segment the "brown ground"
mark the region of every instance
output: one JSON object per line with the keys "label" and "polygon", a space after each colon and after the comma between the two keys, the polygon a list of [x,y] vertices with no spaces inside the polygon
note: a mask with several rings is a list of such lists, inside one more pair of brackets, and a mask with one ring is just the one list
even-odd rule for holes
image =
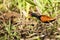
{"label": "brown ground", "polygon": [[7,24],[7,26],[10,19],[10,21],[12,26],[10,27],[13,28],[17,28],[15,29],[11,29],[11,33],[17,32],[17,36],[13,36],[14,40],[18,39],[18,36],[21,40],[25,40],[23,39],[28,40],[35,40],[33,39],[37,40],[41,39],[42,40],[59,40],[60,38],[58,38],[56,37],[60,35],[60,30],[56,29],[59,28],[60,25],[58,24],[57,20],[54,21],[50,23],[43,23],[39,20],[35,18],[31,17],[32,18],[26,18],[26,17],[22,15],[22,17],[19,13],[13,12],[9,12],[11,13],[5,13],[1,14],[0,19],[0,37],[4,36],[5,34],[8,38],[6,39],[11,39],[7,30],[5,28],[8,26],[4,27],[6,26],[2,24]]}

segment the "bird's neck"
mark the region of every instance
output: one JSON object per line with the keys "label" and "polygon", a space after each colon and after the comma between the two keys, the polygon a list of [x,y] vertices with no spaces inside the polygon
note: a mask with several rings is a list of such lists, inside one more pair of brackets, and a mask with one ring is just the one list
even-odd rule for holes
{"label": "bird's neck", "polygon": [[42,16],[37,16],[36,18],[40,20],[40,17]]}

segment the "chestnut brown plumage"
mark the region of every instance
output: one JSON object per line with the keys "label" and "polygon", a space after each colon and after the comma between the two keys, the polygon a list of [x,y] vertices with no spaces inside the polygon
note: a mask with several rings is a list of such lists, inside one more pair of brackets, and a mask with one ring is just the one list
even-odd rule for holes
{"label": "chestnut brown plumage", "polygon": [[39,15],[38,17],[38,15],[34,13],[30,13],[32,17],[35,17],[41,21],[45,23],[48,23],[53,21],[57,19],[56,18],[52,18],[48,16],[44,15]]}

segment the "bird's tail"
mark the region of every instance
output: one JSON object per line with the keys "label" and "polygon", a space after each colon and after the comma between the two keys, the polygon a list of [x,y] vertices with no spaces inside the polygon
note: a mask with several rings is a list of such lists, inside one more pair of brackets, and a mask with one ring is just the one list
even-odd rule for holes
{"label": "bird's tail", "polygon": [[56,20],[56,18],[52,18],[54,19],[51,19],[51,22]]}

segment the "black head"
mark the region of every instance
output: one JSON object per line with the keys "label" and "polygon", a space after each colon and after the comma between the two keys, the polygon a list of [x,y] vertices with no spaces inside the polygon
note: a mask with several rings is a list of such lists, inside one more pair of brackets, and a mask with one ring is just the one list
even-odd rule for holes
{"label": "black head", "polygon": [[40,20],[40,17],[42,16],[39,16],[35,13],[31,13],[29,14],[33,17],[35,17]]}
{"label": "black head", "polygon": [[30,13],[31,16],[33,17],[37,17],[38,15],[34,13]]}

